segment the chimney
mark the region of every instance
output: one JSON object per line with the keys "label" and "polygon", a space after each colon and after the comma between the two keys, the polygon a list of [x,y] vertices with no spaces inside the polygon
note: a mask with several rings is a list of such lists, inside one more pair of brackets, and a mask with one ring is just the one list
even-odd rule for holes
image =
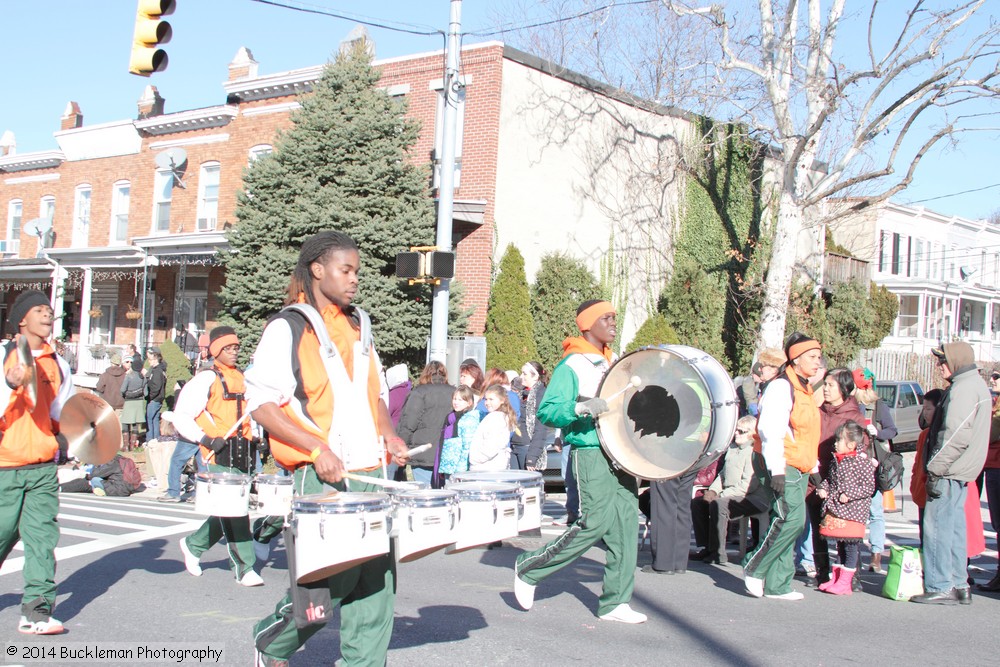
{"label": "chimney", "polygon": [[258,62],[254,59],[250,50],[245,47],[241,47],[229,65],[229,75],[228,80],[232,81],[240,79],[253,78],[257,77],[258,71]]}
{"label": "chimney", "polygon": [[77,102],[70,101],[67,106],[61,119],[60,130],[68,130],[78,128],[83,125],[83,115]]}
{"label": "chimney", "polygon": [[138,101],[138,119],[142,119],[154,116],[162,115],[164,112],[164,100],[159,94],[155,86],[147,85],[142,96]]}
{"label": "chimney", "polygon": [[16,154],[16,140],[13,132],[6,130],[0,137],[0,157],[10,156]]}

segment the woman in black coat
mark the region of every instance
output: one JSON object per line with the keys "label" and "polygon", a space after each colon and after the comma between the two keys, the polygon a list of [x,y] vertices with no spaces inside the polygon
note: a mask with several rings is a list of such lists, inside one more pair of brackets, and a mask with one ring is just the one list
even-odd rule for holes
{"label": "woman in black coat", "polygon": [[435,459],[441,444],[442,432],[446,420],[452,409],[452,398],[456,388],[448,384],[447,371],[442,362],[432,361],[426,365],[416,385],[409,394],[403,406],[397,430],[398,434],[411,448],[430,443],[432,448],[417,455],[409,461],[414,480],[431,485]]}

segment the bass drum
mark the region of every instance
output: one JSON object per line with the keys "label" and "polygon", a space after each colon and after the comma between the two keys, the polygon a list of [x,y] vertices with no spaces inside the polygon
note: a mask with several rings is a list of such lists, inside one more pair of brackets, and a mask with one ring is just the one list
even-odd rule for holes
{"label": "bass drum", "polygon": [[665,345],[659,347],[642,349],[623,356],[610,367],[599,388],[598,395],[608,402],[609,410],[597,419],[598,436],[605,451],[620,468],[640,478],[657,481],[675,478],[688,471],[703,468],[721,455],[732,441],[738,416],[738,404],[734,383],[720,363],[705,352],[688,346]]}

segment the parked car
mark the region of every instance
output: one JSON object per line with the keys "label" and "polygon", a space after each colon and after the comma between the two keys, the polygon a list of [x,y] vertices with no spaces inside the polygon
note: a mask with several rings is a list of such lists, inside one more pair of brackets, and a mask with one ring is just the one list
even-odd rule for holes
{"label": "parked car", "polygon": [[924,392],[919,383],[912,381],[876,381],[876,392],[888,407],[898,430],[898,434],[892,441],[894,451],[902,452],[907,451],[914,451],[919,434],[921,430],[918,424],[918,418],[921,411]]}

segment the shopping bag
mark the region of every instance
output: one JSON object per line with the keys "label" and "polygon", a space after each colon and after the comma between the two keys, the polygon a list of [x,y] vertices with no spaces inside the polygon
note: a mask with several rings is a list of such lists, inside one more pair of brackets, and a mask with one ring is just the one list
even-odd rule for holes
{"label": "shopping bag", "polygon": [[909,598],[923,593],[923,569],[920,549],[916,547],[910,547],[890,546],[891,555],[886,577],[882,591],[883,596],[893,600],[909,600]]}

